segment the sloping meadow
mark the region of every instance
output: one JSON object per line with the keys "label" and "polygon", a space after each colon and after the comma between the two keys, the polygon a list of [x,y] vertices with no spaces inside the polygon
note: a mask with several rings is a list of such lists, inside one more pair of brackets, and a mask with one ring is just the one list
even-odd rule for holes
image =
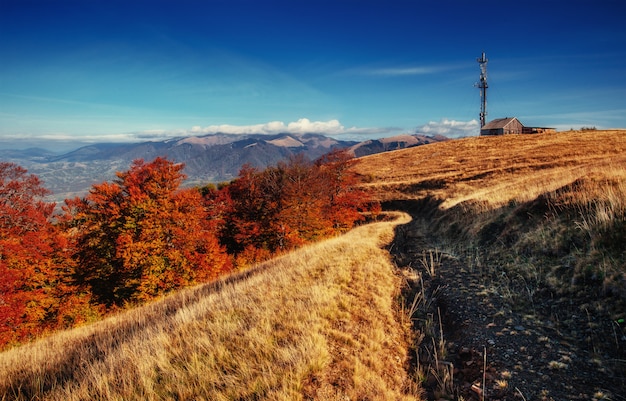
{"label": "sloping meadow", "polygon": [[516,307],[536,309],[542,300],[563,315],[565,305],[570,305],[574,314],[585,314],[592,326],[592,318],[607,326],[603,334],[612,340],[601,342],[621,350],[626,322],[626,130],[565,132],[549,134],[467,138],[362,158],[355,168],[368,182],[367,186],[378,194],[378,199],[388,203],[386,207],[410,211],[414,218],[422,222],[427,233],[449,252],[463,259],[472,267],[484,269],[486,275]]}
{"label": "sloping meadow", "polygon": [[398,215],[394,222],[379,222],[360,227],[347,234],[309,246],[218,282],[187,289],[141,308],[137,308],[92,325],[54,335],[0,354],[0,399],[31,400],[158,400],[164,399],[225,400],[371,399],[388,400],[416,399],[418,392],[406,373],[410,332],[399,315],[397,299],[401,282],[382,247],[392,241],[394,226],[408,221],[407,215]]}

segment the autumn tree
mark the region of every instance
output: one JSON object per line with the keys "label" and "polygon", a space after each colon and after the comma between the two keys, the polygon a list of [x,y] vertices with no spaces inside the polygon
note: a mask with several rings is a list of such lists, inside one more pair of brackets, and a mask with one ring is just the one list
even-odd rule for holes
{"label": "autumn tree", "polygon": [[[229,252],[235,255],[249,255],[241,258],[250,263],[259,260],[257,253],[269,255],[351,228],[355,222],[363,219],[362,212],[369,210],[373,203],[369,201],[368,194],[357,188],[357,177],[350,169],[351,157],[344,152],[336,151],[312,163],[300,154],[262,171],[244,165],[237,179],[222,190],[227,193],[222,199],[228,199],[220,215],[224,222],[220,235],[221,242],[226,245]],[[216,197],[215,191],[211,197]]]}
{"label": "autumn tree", "polygon": [[110,306],[131,302],[148,300],[172,290],[195,283],[210,281],[230,268],[230,264],[215,235],[215,229],[211,226],[199,191],[195,189],[179,189],[185,177],[182,164],[176,164],[163,158],[158,158],[149,163],[136,159],[128,171],[118,173],[115,182],[94,185],[85,198],[66,201],[66,211],[71,217],[69,225],[74,229],[75,255],[79,267],[76,271],[77,280],[91,289],[98,301]]}
{"label": "autumn tree", "polygon": [[37,176],[30,174],[23,168],[11,163],[1,162],[0,167],[0,347],[34,337],[45,331],[61,327],[67,327],[86,319],[82,312],[88,313],[88,296],[77,291],[71,280],[71,261],[65,256],[66,244],[64,236],[51,221],[55,205],[44,201],[44,197],[49,194]]}
{"label": "autumn tree", "polygon": [[359,181],[355,172],[350,168],[354,161],[353,156],[344,150],[335,150],[321,157],[315,163],[319,173],[320,179],[324,184],[326,202],[324,214],[332,225],[335,231],[341,232],[351,229],[355,223],[364,219],[363,212],[369,212],[377,213],[380,209],[380,205],[371,199],[370,194],[358,186]]}
{"label": "autumn tree", "polygon": [[275,170],[280,179],[277,185],[280,189],[280,197],[281,201],[279,217],[285,234],[286,244],[289,248],[330,235],[333,231],[331,223],[325,214],[327,201],[326,190],[326,184],[318,166],[301,156],[294,156],[286,162],[280,163],[269,171]]}
{"label": "autumn tree", "polygon": [[262,173],[257,169],[249,165],[244,165],[240,171],[238,178],[220,190],[221,194],[219,198],[222,202],[221,212],[223,220],[220,230],[220,242],[226,246],[228,253],[239,260],[238,265],[253,263],[267,259],[276,249],[276,233],[274,229],[274,222],[277,212],[277,206],[272,199],[276,194],[269,193],[262,179]]}

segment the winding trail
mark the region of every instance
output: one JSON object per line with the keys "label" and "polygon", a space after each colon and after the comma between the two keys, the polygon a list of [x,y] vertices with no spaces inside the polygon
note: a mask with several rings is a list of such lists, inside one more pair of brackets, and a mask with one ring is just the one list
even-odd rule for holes
{"label": "winding trail", "polygon": [[[406,279],[412,287],[409,292],[413,297],[419,293],[425,294],[427,308],[414,318],[415,330],[426,335],[419,347],[430,349],[421,352],[419,364],[424,365],[441,337],[440,327],[443,331],[444,347],[437,355],[438,363],[425,381],[428,398],[434,400],[453,396],[457,399],[474,400],[486,400],[594,400],[608,399],[616,401],[626,399],[626,380],[620,373],[619,359],[614,366],[597,357],[598,342],[615,341],[620,348],[618,339],[604,337],[584,311],[562,304],[563,300],[550,299],[528,287],[528,301],[519,306],[509,292],[525,284],[517,282],[495,267],[482,265],[478,254],[454,255],[438,251],[429,234],[428,223],[414,215],[413,222],[397,227],[395,240],[390,250],[399,268],[413,272],[413,279]],[[454,384],[444,388],[446,372],[451,376]],[[449,372],[441,370],[441,366],[449,367]],[[436,262],[431,263],[431,254]]]}

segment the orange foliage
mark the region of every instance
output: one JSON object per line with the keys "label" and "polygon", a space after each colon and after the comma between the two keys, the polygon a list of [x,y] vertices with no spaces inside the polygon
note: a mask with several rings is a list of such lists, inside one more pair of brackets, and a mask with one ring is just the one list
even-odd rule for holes
{"label": "orange foliage", "polygon": [[328,201],[326,205],[325,213],[327,217],[332,223],[334,229],[338,231],[346,231],[353,227],[355,222],[363,220],[364,216],[360,213],[365,211],[374,212],[379,211],[379,204],[371,200],[369,194],[363,190],[358,188],[358,181],[356,173],[350,169],[353,163],[353,158],[346,151],[334,151],[324,156],[315,163],[319,171],[327,190]]}
{"label": "orange foliage", "polygon": [[355,188],[356,179],[349,169],[351,158],[342,152],[334,152],[313,163],[300,156],[261,171],[246,165],[242,169],[239,178],[220,189],[209,186],[201,190],[179,188],[185,177],[182,166],[160,157],[149,163],[137,159],[126,172],[117,173],[117,180],[94,185],[86,197],[66,200],[62,214],[52,223],[54,205],[42,201],[47,192],[37,177],[10,163],[0,163],[0,348],[8,344],[17,343],[54,329],[69,327],[98,317],[108,308],[149,300],[181,287],[212,280],[231,269],[232,263],[241,266],[263,261],[280,252],[351,228],[371,206],[365,193]]}
{"label": "orange foliage", "polygon": [[134,161],[129,171],[117,174],[118,178],[114,183],[95,184],[86,198],[66,201],[66,211],[72,216],[68,223],[74,228],[75,254],[79,267],[76,272],[77,279],[89,288],[99,301],[109,306],[151,299],[167,292],[190,284],[209,281],[230,268],[229,261],[219,244],[211,227],[199,191],[191,189],[178,189],[185,177],[182,173],[183,165],[173,163],[161,157],[150,163],[139,160]]}
{"label": "orange foliage", "polygon": [[[269,254],[291,249],[297,246],[352,228],[355,223],[363,219],[362,212],[369,210],[373,206],[367,194],[361,190],[356,189],[356,175],[349,170],[351,158],[346,152],[336,151],[313,163],[300,156],[293,157],[286,162],[282,162],[263,171],[259,171],[249,166],[242,168],[239,177],[222,190],[226,195],[221,196],[222,205],[218,214],[224,222],[220,234],[220,239],[230,253],[237,256],[237,260],[258,260],[254,250],[262,250]],[[209,203],[219,198],[213,190],[207,198]]]}
{"label": "orange foliage", "polygon": [[71,283],[67,268],[69,262],[64,253],[66,243],[62,234],[49,220],[56,205],[42,201],[48,193],[36,176],[27,173],[25,169],[10,163],[0,163],[0,348],[12,343],[23,341],[55,328],[70,326],[81,320],[86,295],[78,293]]}

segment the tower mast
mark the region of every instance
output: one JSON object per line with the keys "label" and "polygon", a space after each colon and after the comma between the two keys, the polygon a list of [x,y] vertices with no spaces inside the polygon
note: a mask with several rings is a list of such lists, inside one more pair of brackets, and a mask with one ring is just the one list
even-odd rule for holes
{"label": "tower mast", "polygon": [[481,58],[476,59],[479,64],[481,72],[480,76],[480,80],[477,86],[480,90],[481,101],[480,120],[480,126],[481,128],[485,126],[485,118],[487,114],[486,108],[487,100],[486,98],[488,85],[487,80],[487,64],[488,60],[485,55],[485,52],[482,52]]}

